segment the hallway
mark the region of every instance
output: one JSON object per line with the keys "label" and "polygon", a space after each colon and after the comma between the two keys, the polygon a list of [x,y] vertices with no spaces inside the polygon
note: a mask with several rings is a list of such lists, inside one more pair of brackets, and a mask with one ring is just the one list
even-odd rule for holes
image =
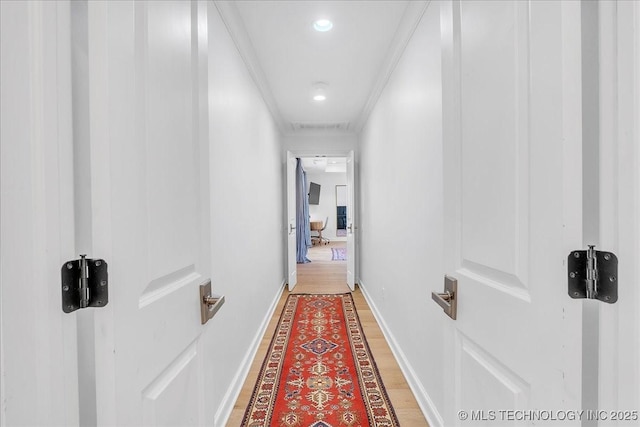
{"label": "hallway", "polygon": [[[367,340],[401,426],[419,427],[428,425],[375,319],[360,289],[356,288],[353,295],[359,317]],[[305,264],[298,264],[298,283],[292,293],[342,293],[349,292],[346,282],[346,261],[331,261],[331,247],[345,247],[345,242],[332,241],[329,245],[314,245],[309,250],[308,256],[313,262]],[[254,387],[257,376],[270,343],[284,304],[290,292],[285,288],[258,349],[247,377],[226,426],[235,427],[240,425]]]}
{"label": "hallway", "polygon": [[297,264],[297,270],[298,282],[293,291],[295,293],[341,293],[350,292],[346,282],[346,261],[332,261],[332,253],[331,248],[346,247],[346,242],[333,241],[326,245],[314,245],[309,249],[307,257],[313,262],[302,264]]}
{"label": "hallway", "polygon": [[[640,286],[640,159],[640,1],[436,0],[432,1],[0,0],[0,361],[0,423],[12,426],[227,425],[231,412],[238,421],[258,365],[282,301],[284,285],[299,282],[293,292],[344,292],[345,265],[321,253],[313,263],[295,268],[296,223],[293,164],[297,158],[346,158],[345,214],[340,213],[352,254],[346,267],[369,337],[399,416],[410,426],[426,421],[433,427],[472,425],[459,415],[481,410],[640,410]],[[327,182],[319,194],[331,208],[314,219],[337,224],[338,190]]]}

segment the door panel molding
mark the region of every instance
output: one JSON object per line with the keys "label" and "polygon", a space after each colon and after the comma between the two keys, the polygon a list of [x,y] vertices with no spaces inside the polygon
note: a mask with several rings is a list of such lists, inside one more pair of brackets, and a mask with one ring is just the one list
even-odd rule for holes
{"label": "door panel molding", "polygon": [[193,282],[201,281],[203,276],[195,271],[195,264],[190,265],[180,269],[161,277],[152,280],[147,286],[140,297],[139,302],[139,308],[142,308],[168,295]]}
{"label": "door panel molding", "polygon": [[[460,141],[461,163],[459,185],[461,216],[460,264],[471,270],[473,265],[491,269],[475,269],[478,276],[490,271],[501,272],[500,277],[515,276],[504,284],[518,288],[528,288],[528,281],[530,210],[528,191],[530,175],[528,156],[530,140],[529,124],[530,94],[528,6],[526,2],[491,2],[487,3],[461,2],[459,7],[460,19],[460,54],[461,137]],[[500,26],[492,25],[495,20],[509,24]],[[485,282],[497,281],[493,274]],[[514,290],[517,295],[523,292]]]}
{"label": "door panel molding", "polygon": [[[500,410],[523,410],[529,407],[531,384],[522,378],[502,362],[494,357],[471,339],[460,332],[457,338],[456,359],[457,371],[461,377],[473,378],[477,379],[477,389],[465,389],[459,396],[458,407],[468,410],[484,409],[487,416],[487,409]],[[500,390],[497,394],[487,393],[482,385],[492,381],[495,385],[491,390]],[[510,406],[505,406],[505,402],[511,402]]]}
{"label": "door panel molding", "polygon": [[[143,421],[144,425],[169,425],[177,423],[196,425],[198,418],[198,404],[200,399],[198,395],[198,387],[193,387],[193,384],[199,384],[197,378],[189,378],[198,375],[199,369],[199,355],[197,343],[192,343],[146,387],[142,390]],[[184,412],[185,406],[194,417],[189,420],[173,420],[173,415]]]}
{"label": "door panel molding", "polygon": [[464,276],[479,283],[491,288],[527,302],[531,302],[531,296],[523,282],[520,278],[512,274],[510,274],[468,261],[464,260],[460,269],[456,271],[456,275],[460,276]]}

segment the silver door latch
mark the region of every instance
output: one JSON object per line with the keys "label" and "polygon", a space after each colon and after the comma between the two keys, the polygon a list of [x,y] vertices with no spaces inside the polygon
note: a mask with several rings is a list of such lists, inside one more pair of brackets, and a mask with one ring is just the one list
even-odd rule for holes
{"label": "silver door latch", "polygon": [[440,293],[432,292],[432,299],[441,306],[446,314],[454,320],[456,320],[457,314],[457,304],[458,298],[457,279],[445,274],[444,287],[444,293]]}
{"label": "silver door latch", "polygon": [[201,324],[205,324],[209,320],[215,315],[225,302],[225,296],[214,296],[211,291],[211,280],[207,280],[206,282],[200,285],[199,289],[201,313]]}

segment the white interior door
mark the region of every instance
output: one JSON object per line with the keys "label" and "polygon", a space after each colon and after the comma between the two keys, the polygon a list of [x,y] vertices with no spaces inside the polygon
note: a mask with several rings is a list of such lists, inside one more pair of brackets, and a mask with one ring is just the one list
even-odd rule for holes
{"label": "white interior door", "polygon": [[[578,2],[495,2],[467,1],[443,3],[443,68],[445,96],[445,268],[458,282],[458,320],[448,322],[444,380],[452,397],[444,417],[447,425],[507,425],[533,424],[516,412],[499,414],[499,410],[557,409],[581,409],[581,302],[568,298],[565,260],[572,249],[581,248],[581,203],[580,8]],[[467,411],[468,419],[463,418],[458,411]]]}
{"label": "white interior door", "polygon": [[296,226],[296,170],[297,162],[296,158],[289,150],[287,153],[287,168],[286,183],[287,205],[286,209],[287,215],[287,277],[288,289],[291,291],[297,283],[297,260],[296,253],[297,249],[296,234],[297,233]]}
{"label": "white interior door", "polygon": [[0,115],[0,236],[0,424],[4,426],[31,425],[79,425],[78,394],[76,313],[64,314],[61,304],[61,267],[66,261],[78,258],[74,248],[73,202],[73,174],[71,120],[69,3],[42,1],[20,2],[1,1],[0,6],[0,61],[1,66]]}
{"label": "white interior door", "polygon": [[104,309],[95,311],[95,327],[92,339],[95,356],[96,417],[98,425],[209,425],[214,418],[215,407],[204,401],[205,391],[212,387],[216,368],[210,365],[203,353],[205,333],[214,326],[215,318],[202,326],[199,287],[210,275],[209,193],[207,115],[207,33],[206,2],[160,1],[130,2],[88,2],[87,17],[88,22],[89,116],[91,161],[88,179],[91,184],[91,200],[85,200],[91,222],[92,255],[106,259],[109,265],[110,301]]}
{"label": "white interior door", "polygon": [[355,290],[355,279],[356,275],[355,270],[355,256],[356,252],[355,241],[355,232],[356,228],[354,223],[355,221],[354,209],[355,205],[354,197],[355,169],[354,152],[352,150],[347,157],[347,242],[347,284],[351,290]]}

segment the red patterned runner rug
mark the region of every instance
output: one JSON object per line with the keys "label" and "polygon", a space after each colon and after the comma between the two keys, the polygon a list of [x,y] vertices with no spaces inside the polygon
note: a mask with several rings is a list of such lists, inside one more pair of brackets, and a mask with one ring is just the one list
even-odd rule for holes
{"label": "red patterned runner rug", "polygon": [[318,295],[290,294],[287,300],[243,420],[242,426],[251,427],[282,426],[286,427],[395,426],[399,425],[363,333],[351,294]]}

